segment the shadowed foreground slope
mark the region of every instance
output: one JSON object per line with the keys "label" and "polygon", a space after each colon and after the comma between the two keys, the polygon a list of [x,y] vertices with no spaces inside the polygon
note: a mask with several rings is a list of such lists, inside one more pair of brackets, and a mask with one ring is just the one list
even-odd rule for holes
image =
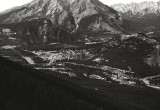
{"label": "shadowed foreground slope", "polygon": [[[113,93],[110,93],[105,95],[95,91],[83,88],[56,76],[47,75],[47,73],[44,73],[33,69],[29,67],[25,67],[23,66],[8,60],[0,57],[0,91],[1,89],[0,100],[1,104],[0,109],[5,110],[39,110],[43,109],[52,110],[80,110],[84,109],[89,110],[128,110],[128,109],[133,110],[155,110],[159,108],[157,104],[160,94],[156,91],[151,91],[148,87],[149,92],[144,93],[144,100],[140,99],[140,101],[144,101],[144,105],[137,105],[139,104],[133,103],[128,103],[124,96],[123,98],[122,98],[120,94],[120,98],[116,97],[113,97]],[[152,107],[147,109],[146,105],[145,104],[149,103],[153,104],[153,100],[155,102]],[[138,90],[135,88],[135,92],[139,91],[140,95],[141,94],[145,91],[142,89]],[[127,90],[123,92],[129,93],[128,92],[130,87],[129,88],[121,86]],[[150,100],[152,96],[156,95],[158,96],[154,99]],[[115,96],[117,94],[116,91],[112,90],[112,92],[115,92]],[[110,92],[111,89],[108,88]],[[133,90],[129,90],[131,91],[134,92]],[[124,100],[121,101],[121,98]],[[122,94],[124,93],[119,93]]]}

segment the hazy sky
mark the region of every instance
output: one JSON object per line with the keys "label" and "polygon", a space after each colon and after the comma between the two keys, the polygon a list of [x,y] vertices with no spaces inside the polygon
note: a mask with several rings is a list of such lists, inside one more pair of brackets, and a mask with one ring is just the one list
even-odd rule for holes
{"label": "hazy sky", "polygon": [[[8,9],[15,6],[19,6],[27,3],[33,0],[1,0],[0,3],[0,12],[4,10]],[[108,5],[111,5],[117,3],[126,3],[137,2],[148,1],[150,0],[99,0],[102,2]],[[157,0],[151,0],[154,1],[159,1]]]}

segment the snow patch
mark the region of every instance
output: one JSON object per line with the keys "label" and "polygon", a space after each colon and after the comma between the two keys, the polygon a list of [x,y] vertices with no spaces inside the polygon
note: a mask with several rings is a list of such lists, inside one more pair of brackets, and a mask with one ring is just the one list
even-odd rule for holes
{"label": "snow patch", "polygon": [[153,32],[150,32],[146,33],[146,35],[150,35],[155,33]]}
{"label": "snow patch", "polygon": [[91,79],[95,79],[104,80],[106,81],[106,78],[101,78],[103,77],[93,74],[89,76]]}
{"label": "snow patch", "polygon": [[150,85],[146,85],[149,87],[160,90],[160,87],[158,86]]}
{"label": "snow patch", "polygon": [[16,38],[10,37],[9,36],[9,40],[16,40]]}
{"label": "snow patch", "polygon": [[150,84],[150,80],[157,77],[160,77],[160,75],[156,75],[158,76],[147,77],[142,79],[142,80],[146,85],[146,86],[156,89],[160,90],[160,86],[156,85]]}
{"label": "snow patch", "polygon": [[29,64],[34,65],[36,63],[29,57],[23,57]]}
{"label": "snow patch", "polygon": [[53,45],[58,44],[60,43],[51,43],[47,45]]}
{"label": "snow patch", "polygon": [[17,47],[18,46],[5,45],[7,46],[2,46],[1,49],[13,49]]}
{"label": "snow patch", "polygon": [[102,42],[87,42],[84,44],[88,45],[93,44],[97,44]]}

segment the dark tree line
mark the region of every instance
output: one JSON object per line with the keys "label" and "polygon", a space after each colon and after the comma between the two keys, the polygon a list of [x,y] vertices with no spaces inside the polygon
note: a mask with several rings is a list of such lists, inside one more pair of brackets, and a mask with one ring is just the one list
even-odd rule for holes
{"label": "dark tree line", "polygon": [[110,110],[129,110],[127,109],[134,110],[145,110],[145,108],[134,104],[129,104],[126,102],[121,102],[111,98],[112,97],[106,97],[92,90],[86,89],[79,86],[61,78],[53,75],[53,76],[47,74],[37,70],[35,70],[29,67],[23,66],[19,64],[0,57],[0,100],[1,104],[0,108],[3,110],[38,110],[40,109],[55,110],[105,110],[109,109]]}

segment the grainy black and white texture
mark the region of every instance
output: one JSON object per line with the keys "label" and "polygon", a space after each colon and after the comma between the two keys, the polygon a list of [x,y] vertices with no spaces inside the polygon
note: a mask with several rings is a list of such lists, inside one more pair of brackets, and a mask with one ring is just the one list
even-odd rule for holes
{"label": "grainy black and white texture", "polygon": [[124,5],[122,4],[117,4],[110,7],[97,0],[33,0],[32,2],[0,13],[0,97],[0,109],[5,110],[39,110],[43,109],[52,110],[108,110],[160,110],[160,64],[159,11],[159,2],[145,2],[138,4],[133,3]]}

